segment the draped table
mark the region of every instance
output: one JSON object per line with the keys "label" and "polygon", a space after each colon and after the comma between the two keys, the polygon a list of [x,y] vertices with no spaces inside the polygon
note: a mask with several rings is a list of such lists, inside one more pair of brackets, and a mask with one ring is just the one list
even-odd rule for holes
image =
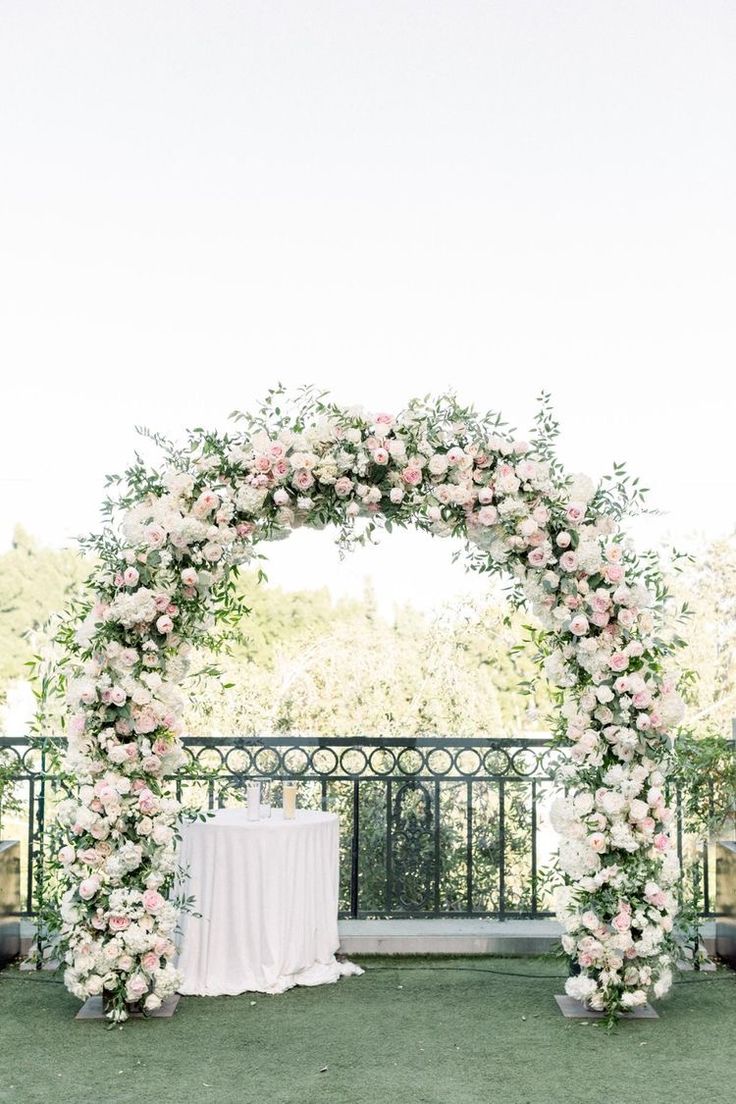
{"label": "draped table", "polygon": [[335,814],[298,810],[294,820],[286,820],[278,809],[267,819],[248,821],[245,808],[219,810],[212,819],[183,825],[179,859],[184,872],[179,888],[185,896],[193,896],[195,914],[182,915],[178,966],[183,975],[181,994],[210,996],[239,994],[248,991],[278,994],[296,985],[317,985],[337,981],[340,976],[362,973],[361,968],[334,958],[339,945],[337,921],[339,876],[339,820]]}

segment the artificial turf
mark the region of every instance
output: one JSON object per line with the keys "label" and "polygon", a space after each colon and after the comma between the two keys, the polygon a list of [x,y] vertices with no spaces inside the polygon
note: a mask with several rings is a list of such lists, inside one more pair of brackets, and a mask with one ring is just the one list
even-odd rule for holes
{"label": "artificial turf", "polygon": [[132,1021],[107,1031],[105,1023],[72,1019],[80,1004],[47,975],[6,970],[0,977],[0,1103],[5,1104],[195,1104],[201,1101],[271,1104],[604,1104],[732,1104],[736,1099],[736,974],[685,974],[670,998],[659,1004],[660,1020],[623,1022],[613,1029],[562,1018],[553,999],[563,986],[560,964],[553,959],[365,959],[366,975],[315,989],[299,988],[277,997],[248,994],[239,997],[182,998],[173,1020]]}

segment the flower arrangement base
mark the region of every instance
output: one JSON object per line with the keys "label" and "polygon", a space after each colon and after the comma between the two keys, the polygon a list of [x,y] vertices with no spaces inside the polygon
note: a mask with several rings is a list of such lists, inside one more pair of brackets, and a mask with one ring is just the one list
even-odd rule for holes
{"label": "flower arrangement base", "polygon": [[[567,1018],[591,1020],[598,1020],[605,1019],[605,1013],[592,1010],[585,1006],[583,1002],[566,995],[556,995],[555,999],[563,1016]],[[648,1003],[625,1013],[620,1013],[617,1018],[629,1020],[634,1019],[659,1019],[658,1012]]]}
{"label": "flower arrangement base", "polygon": [[[174,1014],[180,998],[180,994],[173,994],[172,996],[164,1000],[159,1008],[148,1012],[144,1014],[142,1010],[135,1010],[131,1006],[128,1010],[129,1019],[158,1018],[171,1018]],[[107,1020],[107,1015],[103,1005],[103,998],[98,996],[88,998],[75,1016],[75,1020]]]}

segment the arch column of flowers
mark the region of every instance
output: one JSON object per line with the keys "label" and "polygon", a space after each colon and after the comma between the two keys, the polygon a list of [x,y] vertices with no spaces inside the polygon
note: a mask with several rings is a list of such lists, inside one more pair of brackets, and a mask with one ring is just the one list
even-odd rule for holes
{"label": "arch column of flowers", "polygon": [[342,407],[306,391],[293,404],[272,391],[258,414],[238,417],[233,433],[194,432],[180,449],[156,438],[163,454],[160,468],[137,461],[116,484],[117,498],[106,502],[107,529],[85,543],[98,557],[85,604],[68,615],[57,637],[62,649],[47,691],[64,693],[69,706],[66,767],[78,782],[78,792],[59,806],[58,823],[66,838],[58,853],[57,939],[66,964],[65,983],[78,998],[103,993],[115,1019],[124,1019],[132,1003],[153,1011],[177,986],[175,934],[179,903],[170,900],[176,867],[176,825],[181,812],[169,781],[182,764],[183,686],[193,647],[210,641],[214,623],[237,614],[231,567],[249,559],[258,543],[283,537],[296,527],[336,525],[343,543],[356,539],[355,519],[367,519],[370,527],[414,526],[433,535],[465,537],[468,564],[472,569],[512,575],[516,600],[525,602],[539,620],[540,669],[557,689],[556,743],[561,751],[557,778],[564,791],[553,807],[553,824],[561,835],[556,910],[564,927],[563,948],[581,971],[567,982],[568,993],[612,1015],[664,994],[670,986],[677,871],[669,833],[672,817],[664,795],[669,730],[679,722],[683,708],[667,665],[672,648],[661,631],[665,594],[653,561],[638,558],[618,528],[626,493],[563,473],[552,449],[556,426],[544,401],[531,443],[512,436],[496,415],[479,415],[450,397],[412,402],[399,417]]}

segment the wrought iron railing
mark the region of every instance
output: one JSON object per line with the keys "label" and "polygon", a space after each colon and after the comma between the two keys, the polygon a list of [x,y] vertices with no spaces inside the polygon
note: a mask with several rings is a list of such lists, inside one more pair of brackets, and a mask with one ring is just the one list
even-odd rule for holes
{"label": "wrought iron railing", "polygon": [[[270,800],[279,804],[282,781],[298,779],[302,806],[337,811],[341,826],[341,915],[351,917],[493,917],[504,919],[552,915],[544,871],[556,844],[546,816],[555,790],[549,773],[554,752],[544,738],[494,739],[433,738],[402,739],[189,737],[184,740],[189,762],[175,784],[179,798],[196,809],[212,809],[241,801],[246,780],[261,779]],[[60,793],[60,777],[48,767],[48,755],[24,741],[0,737],[0,743],[15,759],[15,791],[22,810],[5,824],[18,826],[23,844],[24,914],[34,915],[43,897],[43,853],[48,844],[48,823]],[[693,894],[703,915],[712,915],[711,883],[707,848],[689,856],[689,876],[693,881]],[[688,844],[680,826],[677,832],[678,853],[687,855]]]}

